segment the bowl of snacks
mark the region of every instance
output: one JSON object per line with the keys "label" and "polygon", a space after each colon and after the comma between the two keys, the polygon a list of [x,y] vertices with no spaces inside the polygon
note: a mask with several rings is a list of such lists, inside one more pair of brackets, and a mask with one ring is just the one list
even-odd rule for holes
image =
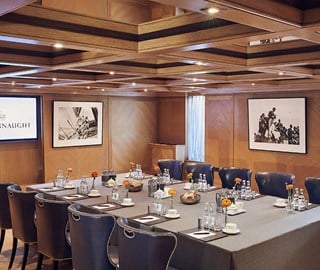
{"label": "bowl of snacks", "polygon": [[197,193],[197,191],[188,191],[186,192],[182,195],[180,197],[181,202],[184,204],[195,204],[199,203],[199,202],[201,198],[200,194]]}
{"label": "bowl of snacks", "polygon": [[129,192],[137,192],[141,191],[143,187],[143,183],[139,180],[135,180],[133,181],[132,181],[129,188]]}

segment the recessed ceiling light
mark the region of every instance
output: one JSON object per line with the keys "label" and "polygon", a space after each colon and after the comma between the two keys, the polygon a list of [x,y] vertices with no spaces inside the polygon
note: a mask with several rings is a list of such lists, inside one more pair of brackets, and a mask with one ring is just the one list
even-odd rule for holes
{"label": "recessed ceiling light", "polygon": [[195,64],[201,66],[199,65],[204,65],[204,63],[200,61],[196,61],[198,62],[195,62]]}
{"label": "recessed ceiling light", "polygon": [[114,71],[110,71],[109,73],[110,75],[114,75],[116,73]]}
{"label": "recessed ceiling light", "polygon": [[52,81],[57,81],[57,79],[58,78],[54,77],[53,76]]}
{"label": "recessed ceiling light", "polygon": [[135,86],[137,84],[134,82],[133,81],[132,86]]}
{"label": "recessed ceiling light", "polygon": [[284,75],[284,72],[281,71],[277,74],[281,76]]}
{"label": "recessed ceiling light", "polygon": [[12,86],[16,85],[16,83],[17,82],[13,81],[11,83]]}
{"label": "recessed ceiling light", "polygon": [[199,80],[197,78],[193,78],[192,80],[193,82],[197,82]]}
{"label": "recessed ceiling light", "polygon": [[253,86],[257,85],[253,82],[253,83],[250,84]]}
{"label": "recessed ceiling light", "polygon": [[92,87],[88,86],[85,88],[89,90],[89,89]]}
{"label": "recessed ceiling light", "polygon": [[106,90],[104,88],[100,90],[103,92]]}
{"label": "recessed ceiling light", "polygon": [[212,15],[218,13],[219,11],[219,9],[215,7],[210,7],[210,9],[209,7],[207,11],[208,13],[208,14]]}
{"label": "recessed ceiling light", "polygon": [[59,43],[55,43],[54,45],[53,43],[53,47],[57,49],[63,48],[63,44]]}
{"label": "recessed ceiling light", "polygon": [[149,90],[145,88],[144,91],[145,92],[147,92]]}

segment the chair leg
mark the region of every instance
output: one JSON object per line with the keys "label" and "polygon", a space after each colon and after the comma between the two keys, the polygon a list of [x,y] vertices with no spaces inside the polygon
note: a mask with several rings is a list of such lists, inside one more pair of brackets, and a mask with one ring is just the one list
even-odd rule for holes
{"label": "chair leg", "polygon": [[9,264],[8,269],[9,270],[11,269],[13,264],[16,252],[17,245],[18,239],[14,237],[13,236],[13,241],[11,255]]}
{"label": "chair leg", "polygon": [[29,249],[29,245],[30,244],[26,243],[24,245],[24,250],[23,259],[22,263],[21,270],[24,270],[26,266],[28,255]]}
{"label": "chair leg", "polygon": [[1,233],[0,244],[0,253],[1,253],[4,241],[6,230],[5,229],[1,229]]}
{"label": "chair leg", "polygon": [[53,268],[54,270],[58,270],[59,266],[59,261],[58,260],[54,260],[53,263]]}
{"label": "chair leg", "polygon": [[37,268],[35,269],[40,270],[41,270],[43,259],[43,254],[42,253],[38,253],[38,255]]}

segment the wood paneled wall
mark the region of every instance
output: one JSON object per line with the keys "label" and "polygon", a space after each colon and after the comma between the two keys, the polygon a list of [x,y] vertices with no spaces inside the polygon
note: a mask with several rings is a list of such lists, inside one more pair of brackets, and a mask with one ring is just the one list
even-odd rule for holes
{"label": "wood paneled wall", "polygon": [[149,170],[151,167],[151,151],[149,145],[152,142],[157,142],[157,100],[154,98],[133,98],[111,97],[110,96],[109,103],[110,110],[109,111],[110,132],[109,145],[108,153],[109,151],[110,168],[114,169],[117,172],[123,172],[128,171],[130,167],[129,164],[130,161],[141,164],[143,170]]}
{"label": "wood paneled wall", "polygon": [[185,120],[186,122],[185,113],[185,97],[175,97],[169,98],[166,97],[162,98],[158,98],[158,142],[166,144],[176,144],[185,145],[185,127],[186,129]]}
{"label": "wood paneled wall", "polygon": [[[274,94],[271,95],[263,94],[250,95],[244,94],[225,96],[208,96],[206,104],[206,161],[212,163],[216,166],[237,166],[250,168],[253,172],[252,182],[255,189],[257,189],[254,178],[256,171],[273,171],[293,173],[296,177],[296,186],[304,189],[304,181],[307,176],[320,176],[320,158],[319,154],[320,142],[319,138],[320,130],[320,122],[319,118],[320,110],[320,91],[301,93],[289,93],[280,95]],[[307,138],[308,142],[307,149],[307,154],[288,153],[252,150],[248,150],[248,123],[247,98],[267,98],[269,97],[307,97]]]}

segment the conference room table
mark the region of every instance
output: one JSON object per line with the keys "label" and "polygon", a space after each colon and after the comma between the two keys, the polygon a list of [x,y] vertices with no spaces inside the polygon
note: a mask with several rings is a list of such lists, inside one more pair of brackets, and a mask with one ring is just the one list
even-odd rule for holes
{"label": "conference room table", "polygon": [[[198,228],[198,217],[202,216],[205,202],[215,202],[216,190],[200,193],[201,199],[199,203],[191,205],[181,204],[180,197],[185,191],[183,182],[169,186],[177,191],[174,200],[174,206],[180,215],[178,219],[162,219],[162,222],[153,225],[155,229],[169,231],[176,234],[178,241],[177,247],[171,261],[171,265],[182,270],[214,269],[225,270],[293,270],[297,269],[314,270],[320,269],[320,207],[316,205],[310,205],[309,209],[304,211],[295,211],[289,215],[284,208],[274,207],[276,197],[268,196],[261,196],[249,201],[244,201],[244,207],[246,211],[238,215],[228,216],[228,222],[236,223],[241,232],[237,234],[231,235],[218,232],[221,237],[211,241],[205,241],[191,236],[184,231]],[[154,201],[153,197],[148,197],[148,190],[147,181],[143,181],[144,185],[140,192],[130,192],[129,195],[135,204],[130,207],[121,207],[108,211],[116,216],[131,218],[148,213],[148,209]],[[70,199],[70,202],[80,204],[91,207],[98,204],[106,203],[111,194],[112,189],[101,185],[101,181],[98,176],[95,186],[99,191],[101,196],[93,198]],[[52,186],[52,182],[43,184],[31,185],[29,188],[61,197],[75,193],[77,189],[65,189],[55,191],[43,188]],[[121,182],[125,179],[125,173],[117,176],[117,181]],[[79,186],[80,180],[73,180],[75,187]],[[162,200],[169,207],[169,197]],[[148,224],[143,222],[142,226]]]}

